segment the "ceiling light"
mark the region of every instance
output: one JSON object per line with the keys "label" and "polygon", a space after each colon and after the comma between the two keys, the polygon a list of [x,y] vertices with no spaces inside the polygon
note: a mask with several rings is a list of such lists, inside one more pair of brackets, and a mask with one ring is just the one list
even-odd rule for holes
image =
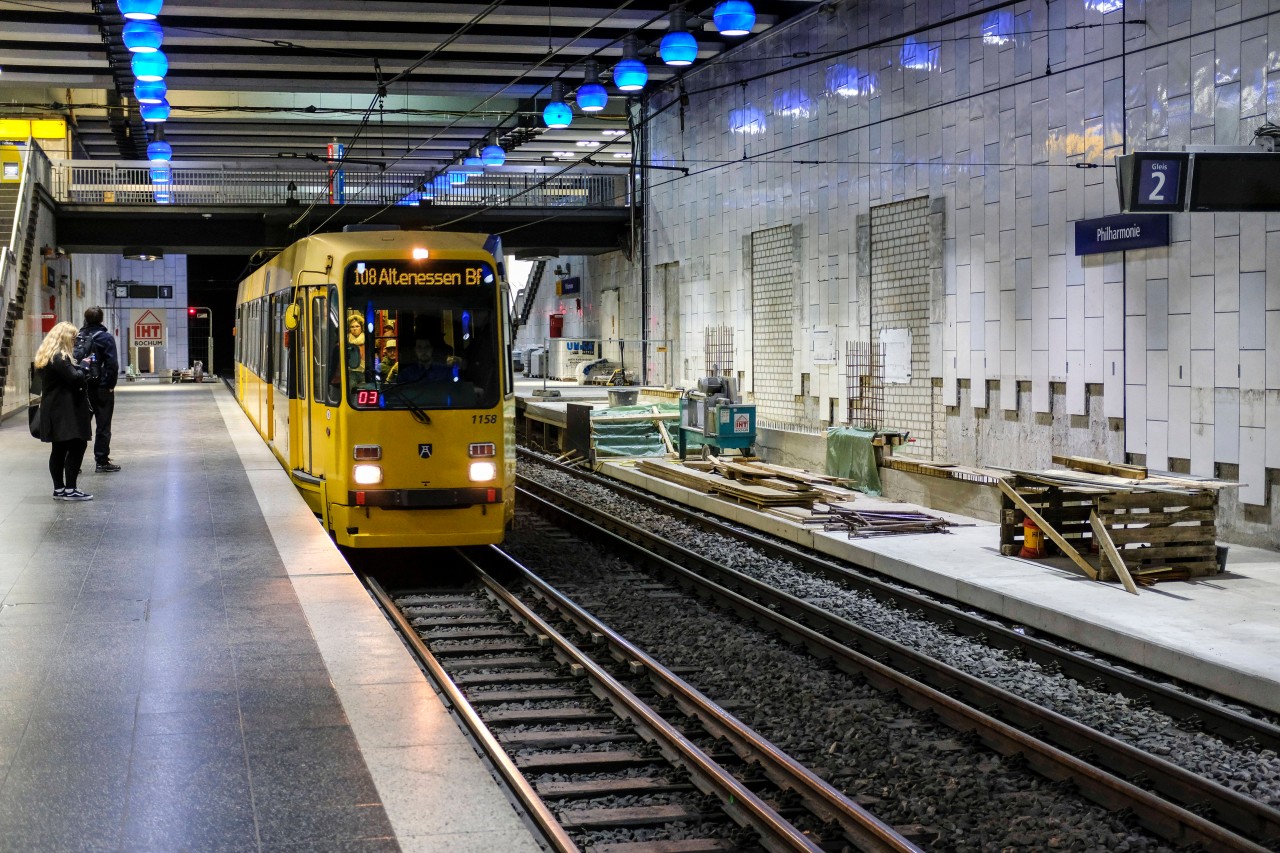
{"label": "ceiling light", "polygon": [[665,64],[673,66],[684,66],[691,65],[697,56],[698,48],[697,41],[685,28],[685,11],[681,8],[676,8],[671,11],[668,32],[660,39],[659,54]]}
{"label": "ceiling light", "polygon": [[163,41],[163,30],[159,23],[153,20],[130,20],[123,26],[122,39],[127,49],[134,53],[150,53],[159,49]]}
{"label": "ceiling light", "polygon": [[726,0],[717,5],[713,13],[713,20],[717,30],[722,35],[732,36],[749,34],[755,25],[756,15],[751,3],[746,0]]}
{"label": "ceiling light", "polygon": [[580,140],[576,142],[576,146],[587,147],[593,147],[601,145],[602,143],[597,141],[587,140]]}
{"label": "ceiling light", "polygon": [[158,50],[148,53],[135,53],[132,58],[131,65],[134,74],[138,81],[151,82],[162,80],[168,72],[168,62],[167,57],[163,51]]}
{"label": "ceiling light", "polygon": [[471,176],[479,176],[484,174],[484,163],[479,152],[478,147],[473,146],[464,158],[462,162],[462,171]]}
{"label": "ceiling light", "polygon": [[[162,250],[156,247],[136,246],[127,246],[122,248],[122,258],[130,260],[153,261],[164,257]],[[159,196],[162,191],[157,190],[155,195]],[[167,197],[167,191],[163,191]]]}
{"label": "ceiling light", "polygon": [[548,128],[555,129],[561,129],[569,126],[572,121],[572,111],[564,101],[563,84],[557,80],[552,83],[551,102],[543,109],[543,119]]}
{"label": "ceiling light", "polygon": [[171,109],[167,100],[163,99],[158,103],[139,104],[139,111],[144,122],[153,123],[158,123],[167,121],[170,116]]}
{"label": "ceiling light", "polygon": [[167,85],[164,80],[136,82],[133,89],[135,100],[141,104],[157,104],[164,100],[167,93]]}
{"label": "ceiling light", "polygon": [[559,151],[552,154],[557,158],[572,159],[578,157],[574,152],[564,151]]}
{"label": "ceiling light", "polygon": [[629,35],[624,38],[623,51],[623,58],[613,67],[613,80],[618,89],[625,92],[640,91],[648,81],[648,74],[646,66],[635,57],[638,51],[638,41],[634,35]]}
{"label": "ceiling light", "polygon": [[608,129],[601,131],[603,136],[620,136],[625,135],[627,131],[612,129]]}
{"label": "ceiling light", "polygon": [[130,20],[154,20],[162,9],[163,0],[118,0],[117,5],[122,16]]}
{"label": "ceiling light", "polygon": [[607,92],[598,79],[599,69],[598,64],[593,60],[588,60],[584,65],[584,72],[583,83],[574,94],[578,108],[584,112],[597,112],[603,110],[607,104],[608,96]]}
{"label": "ceiling light", "polygon": [[629,159],[631,155],[629,152],[615,152],[612,156],[616,159]]}
{"label": "ceiling light", "polygon": [[486,166],[502,166],[505,162],[505,151],[501,146],[497,144],[497,132],[490,134],[488,144],[481,150],[481,158]]}
{"label": "ceiling light", "polygon": [[148,144],[147,149],[148,159],[153,162],[158,161],[170,161],[172,158],[172,147],[167,141],[161,140],[157,140]]}

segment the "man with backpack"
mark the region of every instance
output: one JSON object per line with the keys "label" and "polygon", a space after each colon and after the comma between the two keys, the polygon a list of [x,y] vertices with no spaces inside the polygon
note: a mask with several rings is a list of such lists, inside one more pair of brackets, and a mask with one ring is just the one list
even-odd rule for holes
{"label": "man with backpack", "polygon": [[88,371],[87,390],[95,424],[94,451],[97,473],[110,473],[120,471],[120,466],[110,462],[111,423],[114,407],[114,394],[119,372],[116,341],[102,323],[103,313],[101,307],[86,308],[84,315],[85,324],[80,330],[75,340],[74,357],[78,363],[92,357]]}

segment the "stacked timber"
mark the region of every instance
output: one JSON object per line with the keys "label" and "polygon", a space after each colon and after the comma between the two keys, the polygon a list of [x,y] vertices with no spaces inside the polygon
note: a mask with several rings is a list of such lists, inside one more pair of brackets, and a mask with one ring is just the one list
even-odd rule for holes
{"label": "stacked timber", "polygon": [[1214,574],[1221,570],[1217,557],[1215,521],[1219,489],[1237,484],[1149,471],[1143,467],[1087,458],[1054,456],[1054,461],[1067,466],[1066,470],[1013,471],[998,483],[1005,497],[1001,521],[1001,553],[1018,556],[1024,544],[1024,525],[1028,518],[1060,552],[1093,579],[1122,581],[1130,592],[1160,580],[1184,579]]}
{"label": "stacked timber", "polygon": [[811,507],[816,500],[823,499],[823,493],[809,484],[790,477],[779,476],[777,471],[759,467],[762,463],[727,462],[717,459],[706,461],[689,460],[684,463],[646,459],[635,463],[638,471],[700,492],[717,495],[723,498],[764,510],[775,507]]}

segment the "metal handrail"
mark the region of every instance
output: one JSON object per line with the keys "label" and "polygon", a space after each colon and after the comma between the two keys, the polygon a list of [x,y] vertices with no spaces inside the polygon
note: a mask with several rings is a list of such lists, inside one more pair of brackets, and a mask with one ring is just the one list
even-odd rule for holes
{"label": "metal handrail", "polygon": [[149,164],[136,161],[98,162],[88,161],[59,161],[53,168],[52,194],[59,203],[137,205],[218,205],[347,204],[364,206],[413,205],[597,208],[626,208],[632,200],[626,175],[592,173],[558,177],[536,172],[505,172],[473,176],[465,183],[436,191],[432,198],[424,198],[422,173],[343,169],[337,182],[330,169],[226,169],[215,164],[170,166],[167,183],[153,184]]}

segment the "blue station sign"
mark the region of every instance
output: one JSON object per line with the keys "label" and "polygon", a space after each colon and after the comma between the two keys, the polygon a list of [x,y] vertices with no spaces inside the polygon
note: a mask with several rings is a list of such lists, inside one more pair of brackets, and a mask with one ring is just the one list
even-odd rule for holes
{"label": "blue station sign", "polygon": [[1170,244],[1169,214],[1121,214],[1112,216],[1075,221],[1075,255],[1082,255],[1166,246]]}

